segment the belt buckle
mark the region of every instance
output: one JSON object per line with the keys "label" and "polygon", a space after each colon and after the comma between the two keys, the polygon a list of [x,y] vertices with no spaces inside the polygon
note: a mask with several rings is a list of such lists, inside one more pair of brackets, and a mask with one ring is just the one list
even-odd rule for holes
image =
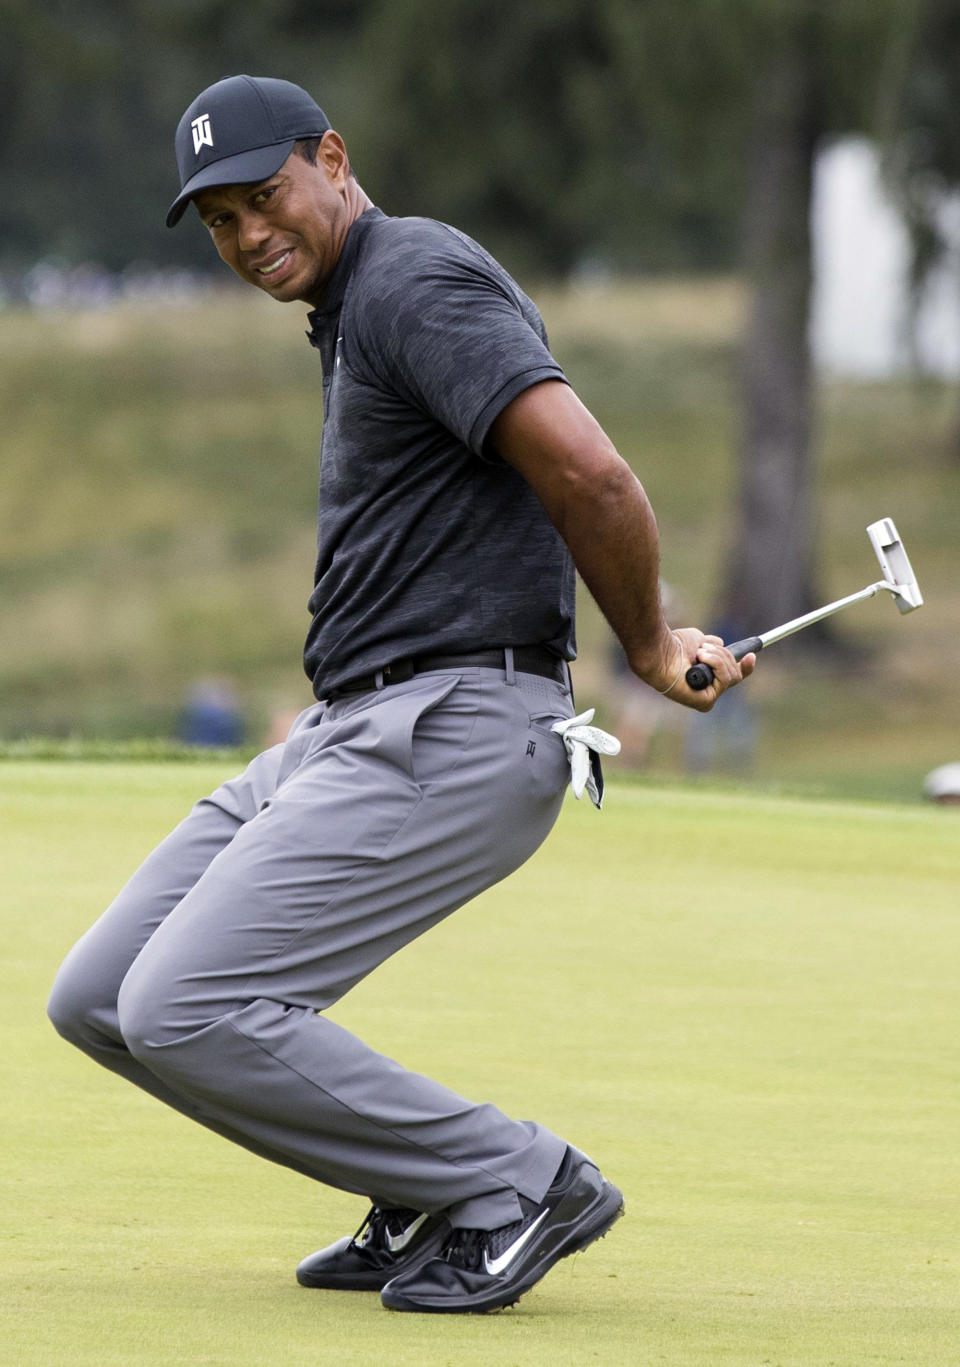
{"label": "belt buckle", "polygon": [[384,684],[397,684],[406,682],[413,678],[416,672],[413,659],[408,658],[395,661],[385,666],[382,671]]}

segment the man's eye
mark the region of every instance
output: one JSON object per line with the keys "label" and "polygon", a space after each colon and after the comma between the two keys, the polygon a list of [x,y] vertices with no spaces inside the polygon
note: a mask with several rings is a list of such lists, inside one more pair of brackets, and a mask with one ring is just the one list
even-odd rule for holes
{"label": "man's eye", "polygon": [[273,195],[275,191],[275,187],[265,187],[256,193],[254,197],[254,203],[259,204],[263,203]]}

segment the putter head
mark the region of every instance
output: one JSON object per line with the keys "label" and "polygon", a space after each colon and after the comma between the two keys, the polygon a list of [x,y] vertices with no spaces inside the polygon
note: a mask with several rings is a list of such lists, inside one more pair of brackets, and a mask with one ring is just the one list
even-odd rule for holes
{"label": "putter head", "polygon": [[913,571],[892,519],[884,518],[868,526],[866,530],[881,568],[885,582],[894,596],[900,613],[906,613],[922,606],[924,601]]}

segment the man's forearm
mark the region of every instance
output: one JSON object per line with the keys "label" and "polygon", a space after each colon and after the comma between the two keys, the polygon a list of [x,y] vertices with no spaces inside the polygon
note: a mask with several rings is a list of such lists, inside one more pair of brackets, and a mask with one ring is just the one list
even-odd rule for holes
{"label": "man's forearm", "polygon": [[644,489],[625,462],[616,456],[590,486],[573,489],[548,512],[567,544],[580,575],[623,646],[632,669],[641,677],[656,671],[672,647],[669,627],[663,618],[659,584],[659,539],[655,515]]}
{"label": "man's forearm", "polygon": [[624,647],[631,666],[641,677],[660,676],[674,649],[662,612],[659,588],[659,540],[654,512],[640,483],[591,414],[565,384],[547,381],[521,394],[495,422],[491,434],[497,449],[530,483],[571,552],[578,571]]}

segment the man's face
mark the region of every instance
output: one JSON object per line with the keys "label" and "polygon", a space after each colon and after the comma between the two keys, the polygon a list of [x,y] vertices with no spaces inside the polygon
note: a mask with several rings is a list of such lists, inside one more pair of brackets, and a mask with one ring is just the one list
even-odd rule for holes
{"label": "man's face", "polygon": [[316,305],[334,268],[350,224],[344,194],[349,169],[342,142],[336,134],[327,134],[314,166],[293,152],[275,175],[257,184],[232,185],[201,191],[195,198],[196,206],[221,258],[242,278],[282,302],[300,300]]}

